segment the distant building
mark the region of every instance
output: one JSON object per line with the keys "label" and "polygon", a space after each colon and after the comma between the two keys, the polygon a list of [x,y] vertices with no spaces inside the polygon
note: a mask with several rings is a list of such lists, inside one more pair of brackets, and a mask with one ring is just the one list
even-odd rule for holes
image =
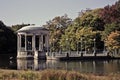
{"label": "distant building", "polygon": [[17,31],[17,39],[18,37],[17,42],[17,58],[22,58],[29,59],[27,58],[40,59],[46,59],[46,52],[50,51],[49,50],[49,32],[46,28],[38,26],[26,26],[22,28]]}

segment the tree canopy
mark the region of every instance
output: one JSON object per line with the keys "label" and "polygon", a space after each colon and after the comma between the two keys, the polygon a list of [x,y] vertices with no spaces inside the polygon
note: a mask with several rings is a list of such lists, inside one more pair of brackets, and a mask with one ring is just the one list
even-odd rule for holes
{"label": "tree canopy", "polygon": [[[120,22],[119,24],[120,18],[120,0],[113,5],[108,5],[103,8],[93,9],[94,10],[89,9],[83,10],[79,13],[78,17],[77,17],[73,20],[65,16],[59,16],[54,18],[48,22],[47,23],[45,26],[50,30],[50,43],[53,49],[53,43],[54,45],[54,50],[58,50],[62,48],[64,50],[68,49],[67,46],[69,46],[69,49],[72,50],[77,50],[77,47],[81,48],[80,43],[81,45],[81,38],[82,38],[84,42],[83,43],[83,49],[88,48],[92,48],[93,46],[94,38],[96,41],[96,47],[97,49],[101,49],[103,50],[105,45],[103,44],[107,44],[105,40],[107,40],[109,35],[112,32],[116,31],[120,31]],[[108,48],[111,45],[107,45]]]}
{"label": "tree canopy", "polygon": [[0,22],[0,53],[9,53],[16,52],[17,47],[16,43],[17,45],[16,36],[12,30],[8,27],[5,25],[4,24],[1,20]]}
{"label": "tree canopy", "polygon": [[106,44],[110,50],[119,49],[120,47],[120,31],[114,31],[116,32],[111,32],[111,35],[110,33],[106,40]]}

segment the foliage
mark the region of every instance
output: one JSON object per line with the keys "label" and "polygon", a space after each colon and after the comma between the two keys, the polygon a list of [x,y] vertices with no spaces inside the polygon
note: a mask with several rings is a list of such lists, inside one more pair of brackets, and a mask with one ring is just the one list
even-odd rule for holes
{"label": "foliage", "polygon": [[63,16],[58,16],[47,22],[47,24],[43,26],[50,30],[50,41],[51,49],[54,51],[58,51],[60,48],[60,44],[59,44],[61,37],[65,32],[65,29],[69,26],[67,25],[71,25],[72,24],[72,20],[69,18],[68,17],[66,14]]}
{"label": "foliage", "polygon": [[105,25],[105,29],[103,33],[104,40],[111,32],[116,31],[120,31],[120,23],[110,23],[112,24],[107,24]]}
{"label": "foliage", "polygon": [[17,44],[16,38],[16,34],[14,34],[14,33],[10,28],[6,27],[2,21],[0,21],[0,53],[4,53],[8,52],[8,53],[12,52],[16,52]]}
{"label": "foliage", "polygon": [[64,36],[63,34],[60,41],[60,45],[62,48],[62,50],[68,50],[68,49],[72,50],[76,50],[76,44],[77,40],[76,37],[76,33],[77,27],[72,25],[68,26],[68,27],[65,31],[65,32]]}
{"label": "foliage", "polygon": [[[93,10],[90,10],[86,12],[85,10],[85,13],[83,15],[77,18],[76,19],[75,21],[79,20],[80,22],[80,25],[84,27],[93,27],[94,30],[98,30],[103,31],[104,29],[104,23],[102,19],[100,18],[99,13],[101,10],[102,9],[97,9]],[[79,19],[80,17],[80,20]]]}
{"label": "foliage", "polygon": [[[80,50],[82,48],[82,50],[88,49],[92,50],[94,42],[94,39],[96,39],[96,47],[99,49],[101,49],[101,45],[103,48],[103,44],[101,42],[101,37],[100,32],[93,31],[93,28],[89,27],[82,27],[84,28],[80,27],[77,27],[73,25],[74,26],[70,26],[65,30],[65,34],[63,35],[62,36],[60,43],[62,47],[63,50],[70,50],[68,49],[73,50],[78,50],[76,49]],[[82,47],[81,46],[82,43]],[[97,45],[98,44],[100,45]]]}
{"label": "foliage", "polygon": [[84,48],[88,49],[92,49],[94,41],[93,41],[95,37],[96,33],[97,32],[93,31],[93,29],[91,27],[87,28],[85,27],[81,29],[78,29],[76,34],[78,41],[79,39],[80,44],[84,45],[82,47],[82,49],[86,49]]}
{"label": "foliage", "polygon": [[118,1],[113,5],[111,6],[109,5],[104,7],[104,8],[100,13],[101,18],[105,21],[104,22],[109,24],[110,23],[114,22],[119,23],[120,21],[120,0]]}
{"label": "foliage", "polygon": [[[81,29],[78,29],[76,35],[79,41],[83,46],[81,47],[85,47],[82,49],[86,49],[84,48],[88,49],[92,50],[92,49],[94,46],[94,41],[95,39],[95,44],[97,49],[103,49],[103,44],[101,40],[101,32],[99,31],[94,31],[93,28],[89,27],[87,27],[89,28],[85,27]],[[82,41],[81,42],[81,40],[82,40]],[[98,44],[99,44],[99,45],[98,46]]]}
{"label": "foliage", "polygon": [[[109,24],[105,22],[103,17],[101,17],[102,13],[101,15],[100,13],[105,10],[103,9],[98,8],[100,9],[89,10],[81,11],[81,13],[77,18],[76,17],[74,21],[71,21],[71,19],[67,17],[67,15],[55,17],[54,19],[46,23],[48,24],[44,25],[46,27],[50,30],[50,42],[53,52],[54,50],[57,51],[61,49],[64,50],[75,50],[80,49],[78,50],[83,49],[84,51],[85,47],[87,49],[91,49],[92,51],[94,41],[93,40],[95,37],[96,41],[96,48],[99,49],[103,49],[104,47],[104,41],[102,40],[106,40],[105,39],[111,31],[116,30],[120,29],[119,28],[118,25],[119,27],[118,23]],[[84,41],[84,42],[81,42],[82,37]],[[83,46],[80,45],[82,44]],[[111,25],[111,29],[110,27]],[[85,36],[83,37],[81,36]]]}
{"label": "foliage", "polygon": [[116,32],[111,32],[111,34],[107,37],[106,44],[110,50],[117,49],[119,49],[120,47],[120,31],[114,31]]}
{"label": "foliage", "polygon": [[29,26],[31,24],[23,24],[25,23],[21,24],[13,25],[11,27],[12,30],[16,32],[16,31],[25,26]]}
{"label": "foliage", "polygon": [[[113,37],[115,37],[114,34],[119,34],[118,32],[120,31],[120,0],[118,0],[116,3],[110,6],[111,5],[106,6],[102,9],[100,13],[100,17],[104,20],[105,24],[105,30],[102,32],[103,34],[102,33],[103,37],[102,35],[103,40],[106,40],[106,45],[107,45],[109,49],[118,49],[119,48],[116,44],[116,39]],[[112,42],[112,40],[115,41],[115,45],[114,42]],[[119,35],[115,35],[117,36]]]}

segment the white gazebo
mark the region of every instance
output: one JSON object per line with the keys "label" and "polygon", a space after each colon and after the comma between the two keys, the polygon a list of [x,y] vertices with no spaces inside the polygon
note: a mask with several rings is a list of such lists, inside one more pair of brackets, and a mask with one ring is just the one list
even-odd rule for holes
{"label": "white gazebo", "polygon": [[17,42],[17,58],[22,58],[29,59],[27,58],[40,59],[46,59],[46,54],[49,50],[49,32],[46,28],[38,26],[26,26],[22,28],[17,31],[17,39],[18,37]]}

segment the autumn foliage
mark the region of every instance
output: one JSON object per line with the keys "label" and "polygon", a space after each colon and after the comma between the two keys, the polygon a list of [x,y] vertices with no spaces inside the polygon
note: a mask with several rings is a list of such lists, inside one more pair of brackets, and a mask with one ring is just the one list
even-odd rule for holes
{"label": "autumn foliage", "polygon": [[119,49],[120,47],[120,31],[114,31],[116,32],[111,32],[111,34],[107,37],[106,44],[107,45],[109,49]]}

